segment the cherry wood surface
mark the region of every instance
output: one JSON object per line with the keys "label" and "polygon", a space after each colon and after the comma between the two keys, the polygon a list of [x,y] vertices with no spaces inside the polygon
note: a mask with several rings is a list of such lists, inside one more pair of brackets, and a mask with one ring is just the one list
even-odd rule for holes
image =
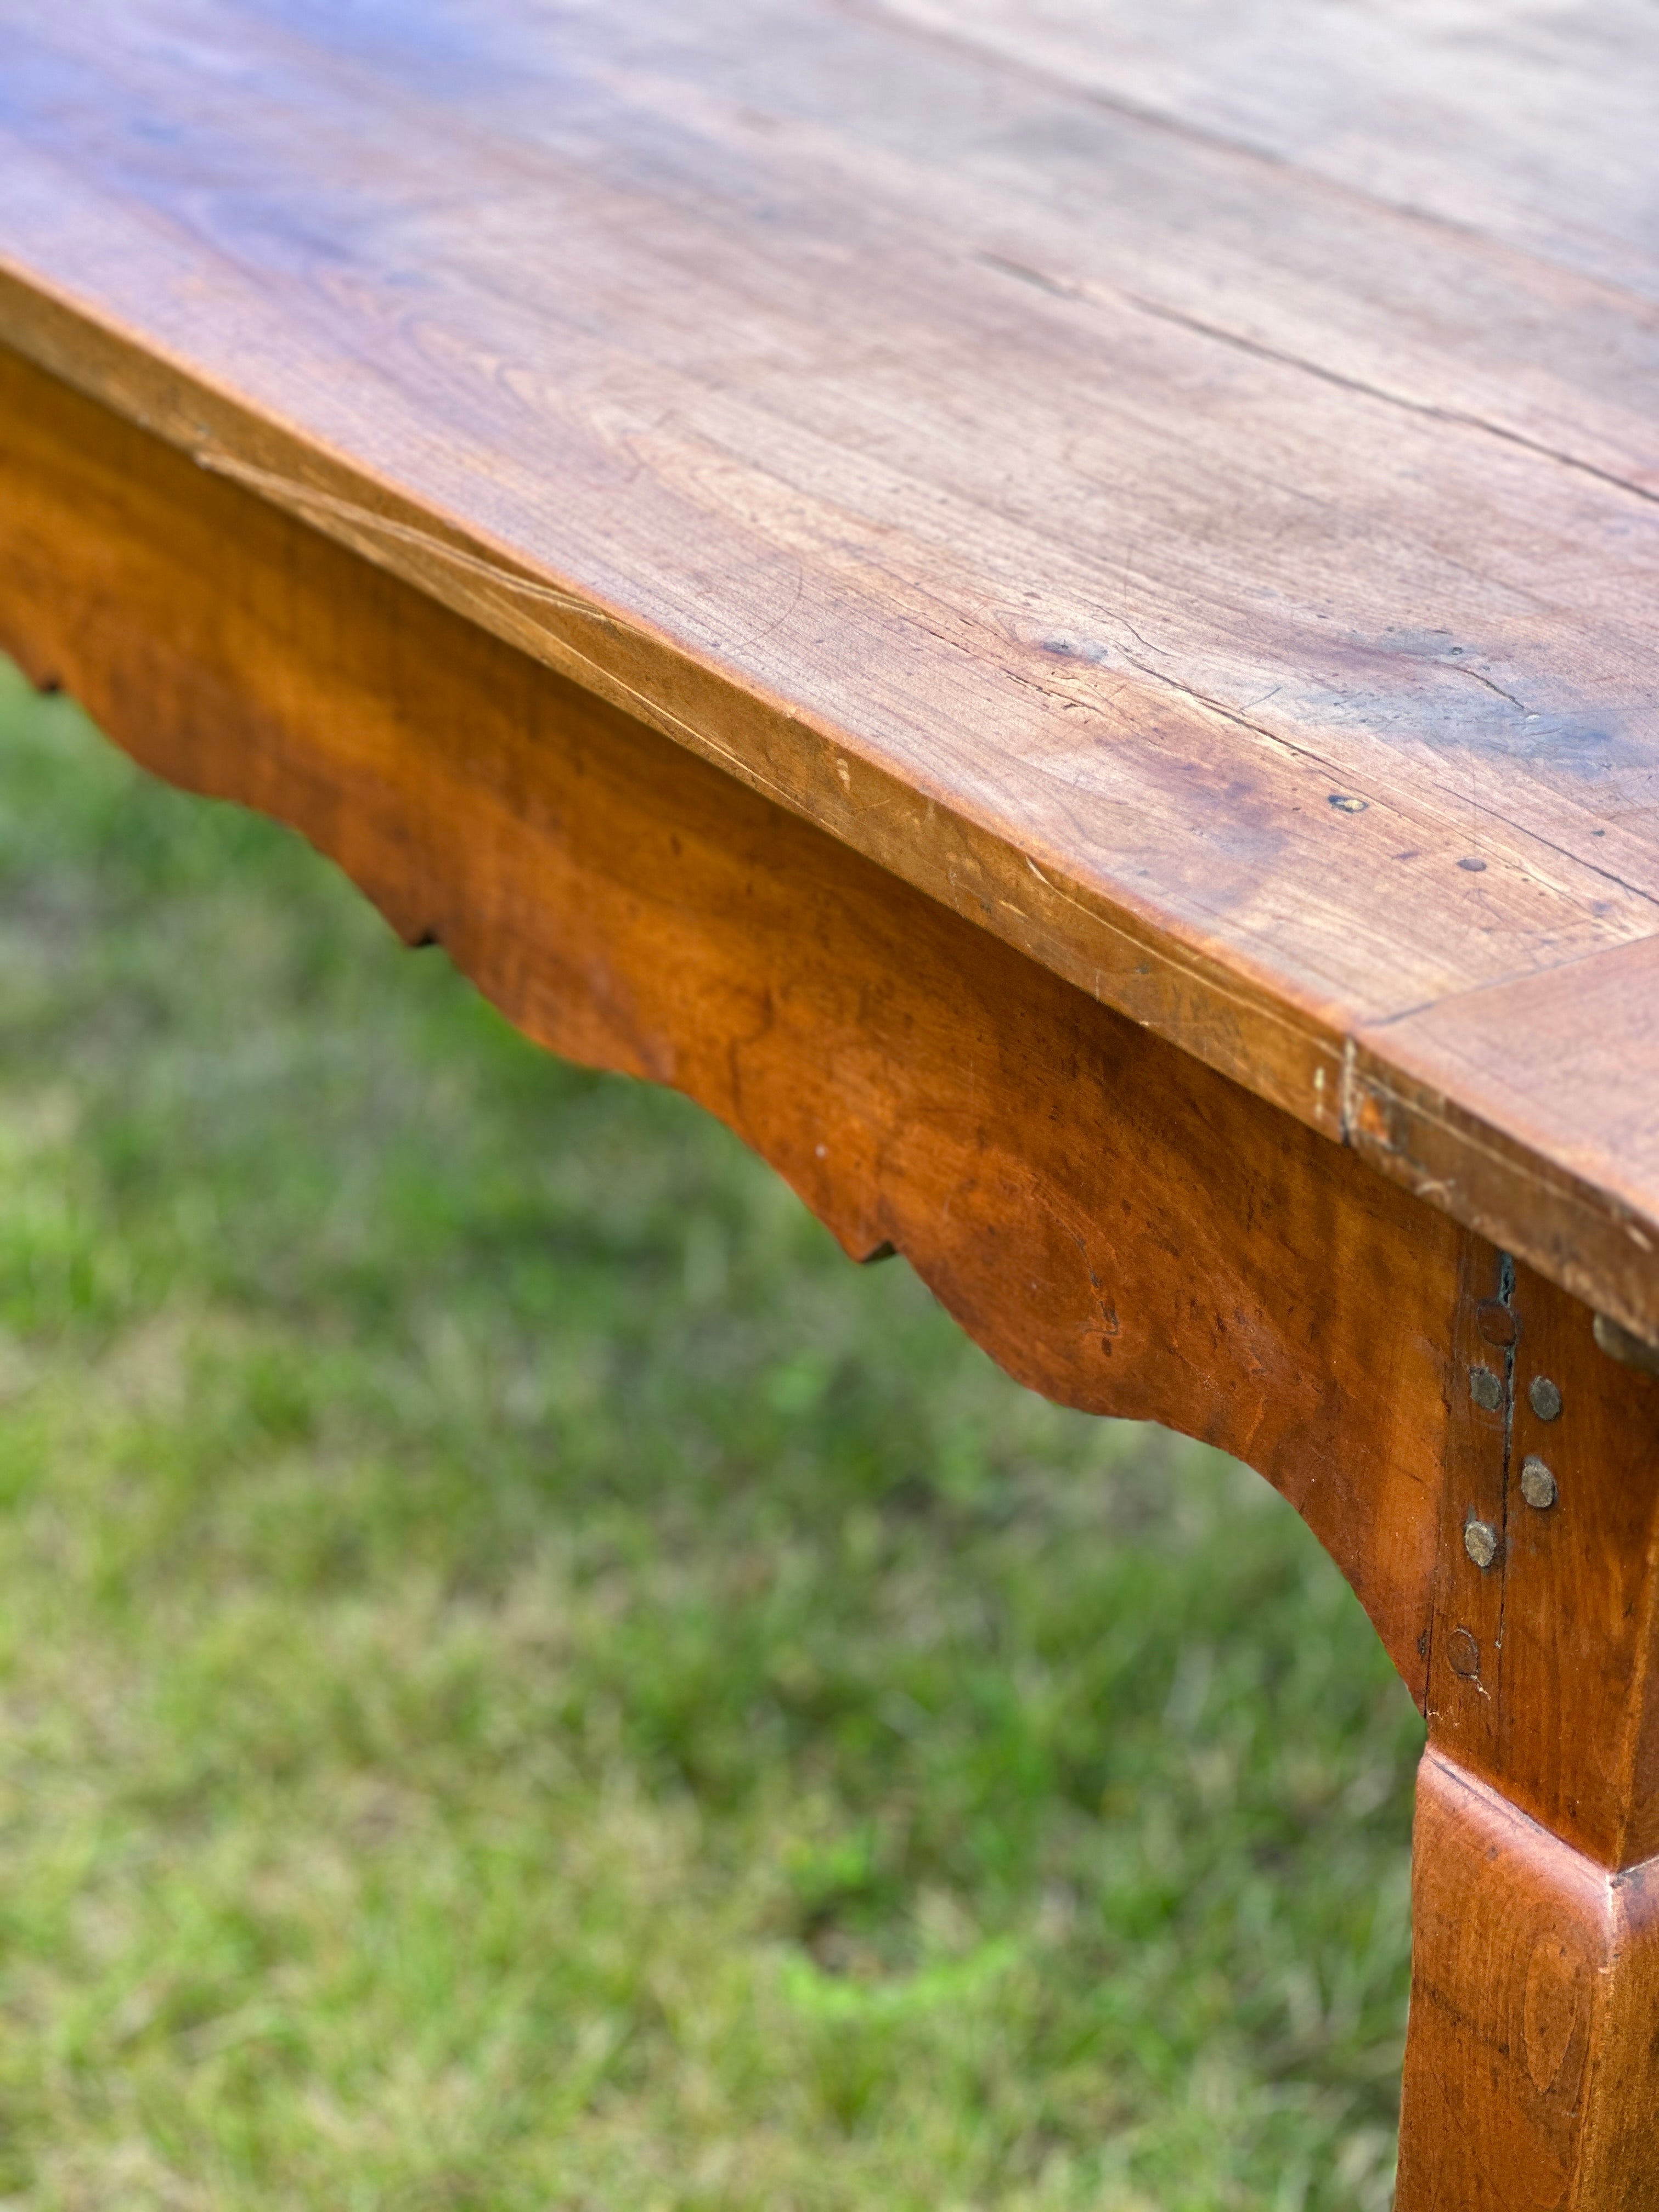
{"label": "cherry wood surface", "polygon": [[1397,2203],[1423,2212],[1650,2212],[1659,2203],[1659,2131],[1653,2108],[1655,2025],[1659,2017],[1659,1861],[1615,1875],[1565,1845],[1433,1750],[1419,1767],[1414,1841],[1412,2029],[1407,2059]]}
{"label": "cherry wood surface", "polygon": [[786,1176],[856,1258],[901,1249],[966,1328],[1019,1379],[1074,1406],[1176,1425],[1246,1458],[1293,1499],[1355,1585],[1420,1705],[1425,1692],[1452,1342],[1468,1237],[1364,1164],[688,751],[3,350],[0,355],[0,641],[38,681],[67,687],[115,738],[169,781],[252,804],[298,826],[354,877],[410,942],[439,942],[520,1027],[562,1054],[677,1086],[721,1116]]}
{"label": "cherry wood surface", "polygon": [[95,0],[58,12],[0,0],[0,341],[744,782],[1375,1165],[1651,1340],[1659,1337],[1659,1137],[1647,977],[1659,927],[1653,618],[1659,556],[1651,116],[1659,20],[1638,5],[1088,5],[1079,0],[635,0],[621,9],[528,0]]}

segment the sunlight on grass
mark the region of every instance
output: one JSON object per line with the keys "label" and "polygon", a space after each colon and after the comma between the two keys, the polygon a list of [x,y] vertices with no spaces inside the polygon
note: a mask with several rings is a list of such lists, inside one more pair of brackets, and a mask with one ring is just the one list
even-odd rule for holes
{"label": "sunlight on grass", "polygon": [[434,953],[409,956],[331,870],[270,824],[160,790],[0,667],[0,2200],[31,2207],[552,2208],[1186,2212],[1386,2206],[1406,1983],[1408,1793],[1421,1729],[1349,1592],[1266,1485],[1194,1445],[1049,1408],[993,1370],[902,1265],[856,1271],[769,1172],[684,1101],[563,1066],[518,1041]]}

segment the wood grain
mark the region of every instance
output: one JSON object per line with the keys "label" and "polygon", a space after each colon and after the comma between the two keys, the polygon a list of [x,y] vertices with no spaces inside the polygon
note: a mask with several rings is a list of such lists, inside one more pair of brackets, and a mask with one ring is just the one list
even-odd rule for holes
{"label": "wood grain", "polygon": [[[1033,1388],[1090,1410],[1166,1420],[1246,1458],[1290,1498],[1349,1577],[1430,1722],[1416,1847],[1416,1959],[1400,2203],[1403,2212],[1522,2205],[1648,2212],[1659,2200],[1653,2009],[1659,1995],[1659,1698],[1655,1693],[1659,1380],[1607,1358],[1584,1304],[1487,1240],[1517,1214],[1556,1277],[1648,1316],[1644,999],[1652,955],[1632,900],[1544,943],[1499,908],[1476,957],[1449,939],[1432,953],[1473,981],[1425,1007],[1348,1012],[1343,1032],[1215,933],[1196,949],[1103,894],[1080,908],[1118,963],[1068,975],[1089,939],[1059,868],[1009,921],[1032,849],[915,758],[817,742],[798,708],[589,596],[230,397],[203,398],[192,447],[176,414],[190,376],[25,286],[35,360],[0,347],[0,638],[40,681],[64,682],[138,757],[176,782],[244,800],[295,823],[353,874],[410,942],[439,941],[518,1024],[562,1053],[684,1089],[771,1159],[857,1256],[896,1246],[991,1353]],[[1194,757],[1261,907],[1305,849],[1275,837],[1287,786],[1253,781],[1225,748]],[[1356,888],[1336,869],[1279,909],[1286,944],[1314,909],[1337,935]],[[1334,1101],[1292,1115],[1262,1093],[1324,1067]],[[1590,812],[1624,803],[1593,761],[1579,796]],[[1547,1460],[1555,1494],[1533,1505],[1522,1487],[1528,1460]],[[1446,917],[1430,900],[1396,940],[1422,945]],[[1128,775],[1151,737],[1132,716],[1117,727]],[[908,712],[936,704],[919,662]],[[1528,805],[1552,792],[1547,748]]]}
{"label": "wood grain", "polygon": [[[1659,1239],[1659,1184],[1639,1159],[1615,1188],[1620,1131],[1591,1096],[1569,1141],[1550,1118],[1551,1085],[1499,1023],[1510,987],[1659,935],[1652,615],[1659,571],[1658,325],[1628,256],[1567,252],[1504,150],[1503,115],[1548,116],[1549,175],[1584,179],[1654,59],[1651,20],[1623,15],[1598,64],[1578,37],[1577,78],[1601,69],[1613,108],[1561,97],[1560,29],[1497,40],[1513,97],[1471,94],[1482,128],[1394,137],[1462,169],[1468,207],[1509,211],[1459,229],[1353,152],[1332,49],[1301,139],[1218,131],[1175,100],[1175,129],[1064,50],[1065,12],[1030,9],[1018,68],[995,7],[965,8],[950,35],[886,9],[735,0],[611,11],[423,0],[394,14],[233,0],[99,0],[55,17],[0,3],[8,60],[0,91],[0,337],[270,504],[283,506],[1328,1135],[1364,1137],[1364,1066],[1391,1097],[1376,1164],[1655,1339],[1659,1276],[1629,1233]],[[1384,131],[1449,36],[1439,13],[1370,9]],[[1412,1022],[1491,992],[1502,1085],[1468,1083],[1455,1056],[1413,1057]],[[1596,235],[1627,244],[1646,216],[1640,173],[1607,161]],[[1628,1081],[1647,1081],[1655,1047],[1626,1027]],[[1146,10],[1121,46],[1173,50]]]}
{"label": "wood grain", "polygon": [[[1659,1382],[1601,1353],[1586,1309],[1325,1139],[652,730],[15,356],[0,356],[0,636],[40,680],[64,681],[137,755],[176,781],[244,799],[296,823],[356,876],[411,942],[437,939],[527,1030],[563,1053],[677,1085],[715,1110],[786,1174],[857,1256],[896,1245],[991,1353],[1033,1386],[1080,1407],[1169,1421],[1249,1459],[1291,1498],[1347,1575],[1431,1722],[1417,1837],[1415,1980],[1400,2208],[1651,2208],[1659,1725],[1653,1670]],[[1546,1456],[1559,1491],[1546,1510],[1525,1503],[1521,1469]],[[1464,1532],[1480,1516],[1497,1533],[1489,1569],[1470,1559]]]}
{"label": "wood grain", "polygon": [[1650,1862],[1618,1876],[1577,1854],[1433,1750],[1419,1768],[1413,1856],[1413,1978],[1396,2203],[1400,2212],[1651,2212],[1659,2203],[1659,2057],[1653,2030],[1659,2007],[1659,1865]]}
{"label": "wood grain", "polygon": [[1473,1240],[1337,1147],[646,727],[14,357],[0,356],[0,638],[34,675],[64,682],[122,743],[173,782],[243,799],[296,824],[351,873],[410,941],[439,940],[517,1024],[564,1054],[675,1085],[720,1115],[783,1173],[856,1256],[894,1244],[991,1354],[1031,1387],[1085,1409],[1165,1421],[1241,1455],[1284,1491],[1340,1563],[1421,1703],[1439,1538],[1451,1326]]}
{"label": "wood grain", "polygon": [[1644,0],[1601,0],[1567,6],[1529,0],[1350,0],[1339,9],[1314,0],[1175,0],[1171,5],[1102,9],[1085,0],[883,0],[892,16],[995,54],[1006,64],[1041,71],[1227,146],[1297,166],[1359,194],[1493,237],[1659,299],[1659,258],[1650,221],[1653,117],[1659,109],[1659,39]]}
{"label": "wood grain", "polygon": [[[1595,1344],[1589,1310],[1526,1268],[1516,1269],[1471,1239],[1453,1342],[1455,1386],[1449,1395],[1449,1453],[1427,1699],[1431,1743],[1576,1848],[1610,1869],[1629,1868],[1659,1853],[1659,1381],[1611,1359]],[[1529,1459],[1549,1469],[1555,1499],[1543,1510],[1527,1503],[1522,1480]],[[1485,1568],[1470,1558],[1463,1538],[1472,1519],[1497,1533],[1497,1557]],[[1493,1404],[1480,1403],[1473,1386],[1479,1375],[1492,1377]],[[1534,1389],[1548,1385],[1540,1413]]]}
{"label": "wood grain", "polygon": [[[1358,1030],[1350,1066],[1351,1136],[1376,1164],[1412,1188],[1435,1191],[1461,1219],[1491,1231],[1510,1215],[1522,1178],[1532,1194],[1531,1256],[1564,1286],[1639,1331],[1659,1248],[1647,1224],[1646,1193],[1659,1182],[1659,1091],[1648,1069],[1659,994],[1659,943],[1646,939],[1539,975],[1462,995],[1381,1028]],[[1588,1223],[1599,1224],[1596,1267],[1585,1265]],[[1547,1173],[1536,1167],[1540,1152],[1553,1163]]]}

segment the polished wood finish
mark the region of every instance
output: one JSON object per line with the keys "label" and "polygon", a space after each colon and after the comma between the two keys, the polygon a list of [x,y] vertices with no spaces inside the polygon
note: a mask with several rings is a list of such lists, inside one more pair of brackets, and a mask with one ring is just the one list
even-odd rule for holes
{"label": "polished wood finish", "polygon": [[[1607,1039],[1594,1008],[1628,991],[1659,931],[1650,614],[1659,579],[1655,321],[1642,100],[1659,64],[1651,15],[1626,8],[1605,23],[1358,0],[1353,9],[1098,10],[1067,4],[644,0],[623,11],[429,0],[395,11],[217,0],[91,0],[74,11],[0,7],[0,339],[669,735],[1327,1134],[1654,1341],[1659,1335],[1659,1145],[1653,1047],[1640,1020]],[[1602,1048],[1596,1080],[1559,1111],[1558,1072]]]}
{"label": "polished wood finish", "polygon": [[1557,1288],[1470,1239],[1456,1310],[1426,1703],[1431,1741],[1419,1774],[1413,1876],[1413,1980],[1397,2202],[1409,2212],[1651,2212],[1659,2206],[1659,1376],[1612,1361],[1595,1342],[1592,1314]]}
{"label": "polished wood finish", "polygon": [[1417,2212],[1652,2212],[1659,2204],[1659,2118],[1654,2045],[1659,2028],[1659,1860],[1613,1875],[1519,1814],[1499,1796],[1431,1749],[1419,1768],[1414,1841],[1413,1987],[1402,2120],[1398,2202]]}
{"label": "polished wood finish", "polygon": [[896,1246],[985,1347],[1021,1380],[1074,1406],[1178,1425],[1247,1459],[1293,1500],[1351,1579],[1421,1704],[1438,1536],[1450,1328],[1468,1238],[1359,1161],[697,758],[12,356],[0,353],[0,639],[38,679],[65,684],[140,759],[175,782],[248,802],[296,824],[351,873],[410,942],[438,941],[517,1024],[563,1054],[676,1085],[718,1114],[785,1175],[855,1256]]}
{"label": "polished wood finish", "polygon": [[1080,0],[728,0],[567,11],[508,0],[327,10],[308,0],[97,0],[58,19],[0,4],[0,642],[161,775],[293,822],[352,875],[410,943],[439,942],[516,1023],[562,1053],[684,1089],[771,1159],[859,1259],[896,1248],[1011,1372],[1073,1406],[1165,1421],[1237,1453],[1285,1492],[1342,1568],[1425,1715],[1400,2212],[1659,2208],[1659,732],[1650,636],[1659,570],[1659,281],[1647,184],[1659,33],[1649,12],[1180,0],[1103,19]]}
{"label": "polished wood finish", "polygon": [[[1454,1379],[1427,1700],[1431,1743],[1574,1846],[1612,1869],[1629,1867],[1659,1852],[1659,1379],[1613,1362],[1595,1343],[1591,1313],[1550,1284],[1471,1243],[1454,1342]],[[1497,1557],[1485,1570],[1470,1559],[1464,1537],[1472,1519],[1498,1533]],[[1555,1501],[1542,1510],[1527,1504],[1522,1480],[1529,1460],[1547,1468]],[[1500,1385],[1495,1408],[1477,1404],[1470,1383],[1481,1371]],[[1532,1399],[1546,1385],[1543,1418]],[[1508,1346],[1488,1340],[1514,1331]]]}

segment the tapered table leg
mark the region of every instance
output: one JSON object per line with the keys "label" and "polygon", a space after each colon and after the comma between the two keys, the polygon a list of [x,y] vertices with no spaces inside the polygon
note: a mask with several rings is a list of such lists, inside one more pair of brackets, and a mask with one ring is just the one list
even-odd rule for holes
{"label": "tapered table leg", "polygon": [[1519,1813],[1494,1791],[1430,1750],[1419,1771],[1414,1848],[1413,1978],[1397,2203],[1400,2212],[1645,2212],[1659,2204],[1659,1861],[1613,1873]]}

